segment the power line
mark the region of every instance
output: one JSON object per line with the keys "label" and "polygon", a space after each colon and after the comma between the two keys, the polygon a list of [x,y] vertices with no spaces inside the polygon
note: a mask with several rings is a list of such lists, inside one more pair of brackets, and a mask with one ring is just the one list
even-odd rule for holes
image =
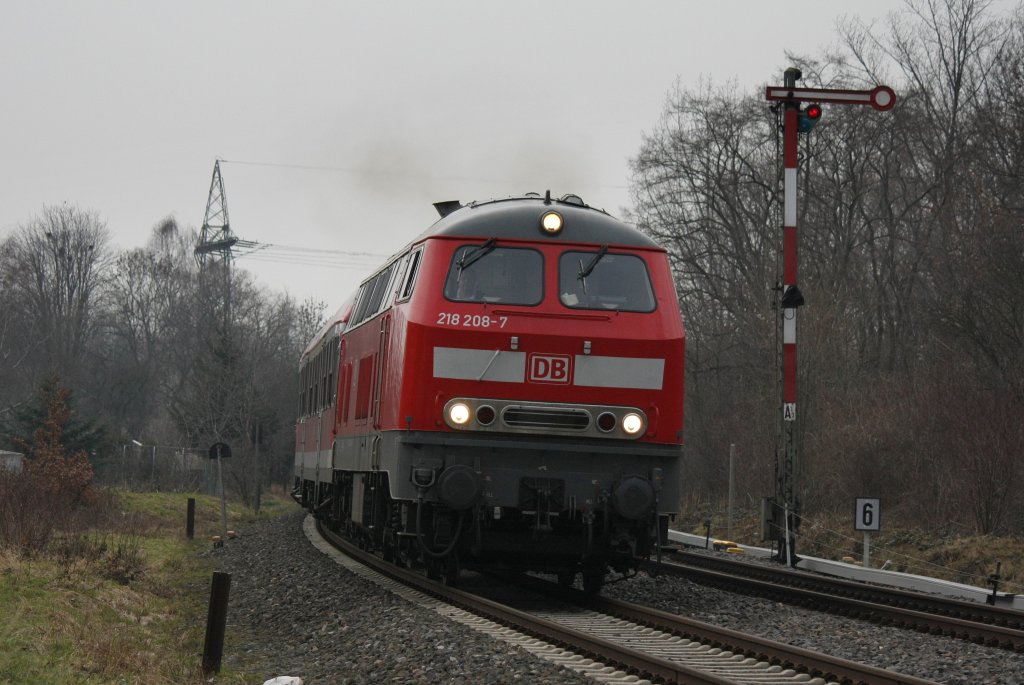
{"label": "power line", "polygon": [[234,256],[257,262],[275,262],[289,264],[317,266],[331,268],[362,270],[372,269],[387,259],[389,255],[365,252],[340,250],[332,250],[308,247],[264,243],[248,240],[239,240],[236,245],[241,251]]}
{"label": "power line", "polygon": [[270,254],[261,254],[253,256],[239,255],[245,257],[247,262],[260,262],[265,263],[269,262],[291,264],[331,267],[336,268],[369,269],[373,268],[381,264],[381,262],[356,262],[340,260],[324,259],[320,259],[313,257],[300,257],[283,255],[277,256]]}
{"label": "power line", "polygon": [[270,249],[279,252],[320,255],[339,255],[349,257],[358,257],[376,260],[381,260],[391,256],[386,254],[355,251],[337,250],[324,249],[317,247],[283,245],[247,240],[238,240],[237,246],[242,249],[265,250]]}

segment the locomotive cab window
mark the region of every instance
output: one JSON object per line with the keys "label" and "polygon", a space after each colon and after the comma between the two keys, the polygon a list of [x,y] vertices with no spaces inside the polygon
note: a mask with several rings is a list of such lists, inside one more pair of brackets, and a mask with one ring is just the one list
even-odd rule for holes
{"label": "locomotive cab window", "polygon": [[530,306],[539,304],[543,298],[544,281],[543,276],[543,257],[539,251],[523,248],[507,248],[495,246],[493,239],[481,244],[461,246],[455,251],[444,286],[444,295],[447,299],[458,302],[495,303]]}
{"label": "locomotive cab window", "polygon": [[573,309],[597,309],[633,312],[652,312],[657,306],[646,265],[640,257],[634,255],[611,253],[604,247],[594,252],[573,251],[562,253],[559,262],[559,291],[562,304]]}

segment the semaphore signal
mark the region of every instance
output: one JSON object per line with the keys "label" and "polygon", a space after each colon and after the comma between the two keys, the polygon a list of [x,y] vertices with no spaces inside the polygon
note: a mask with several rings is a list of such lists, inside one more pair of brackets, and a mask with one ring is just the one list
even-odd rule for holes
{"label": "semaphore signal", "polygon": [[[766,87],[766,99],[770,101],[795,102],[811,102],[853,105],[868,105],[879,111],[887,111],[893,108],[896,102],[896,96],[893,90],[888,86],[880,85],[870,90],[823,89],[787,87]],[[792,68],[785,72],[795,71],[799,74],[799,70]],[[796,79],[802,78],[798,75]]]}
{"label": "semaphore signal", "polygon": [[789,68],[784,73],[784,85],[766,87],[766,101],[782,103],[784,176],[783,199],[783,271],[780,306],[782,341],[782,389],[779,440],[776,452],[776,480],[774,497],[767,500],[764,512],[764,539],[778,541],[778,561],[795,564],[795,544],[791,534],[799,525],[801,504],[796,485],[798,456],[795,438],[795,427],[797,419],[797,309],[805,303],[797,284],[797,214],[798,134],[810,132],[823,115],[822,103],[842,105],[865,105],[880,111],[888,111],[896,105],[896,95],[890,87],[881,84],[870,90],[796,88],[796,81],[803,77],[799,69]]}

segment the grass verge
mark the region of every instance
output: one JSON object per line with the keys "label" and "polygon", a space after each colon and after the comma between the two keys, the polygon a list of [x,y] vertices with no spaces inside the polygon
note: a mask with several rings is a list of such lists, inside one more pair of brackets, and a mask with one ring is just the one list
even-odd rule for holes
{"label": "grass verge", "polygon": [[[890,570],[922,575],[990,589],[989,577],[1001,563],[999,590],[1024,595],[1024,540],[1008,536],[974,535],[942,530],[926,530],[909,526],[901,526],[893,520],[882,531],[871,534],[871,563],[876,569],[888,561]],[[863,554],[863,533],[852,531],[852,516],[822,515],[809,516],[803,523],[797,543],[797,553],[839,561],[848,556],[859,562]],[[761,541],[759,514],[751,510],[736,512],[731,540],[743,544],[766,547],[770,544]],[[711,520],[711,535],[712,539],[726,537],[727,523],[725,515],[694,510],[680,515],[678,522]],[[701,523],[687,528],[677,524],[680,529],[703,536],[706,528]]]}
{"label": "grass verge", "polygon": [[[210,535],[220,531],[220,507],[218,499],[202,495],[105,491],[98,509],[89,512],[79,531],[57,535],[44,552],[27,558],[12,552],[0,552],[0,682],[40,685],[131,683],[205,683],[200,667],[213,562],[198,553],[208,548]],[[217,683],[262,683],[259,675],[223,669],[216,679]],[[259,518],[273,517],[291,510],[295,506],[283,498],[267,498]],[[186,501],[189,496],[197,498],[195,541],[185,539]],[[256,518],[241,506],[231,505],[228,514],[230,525],[242,527]]]}

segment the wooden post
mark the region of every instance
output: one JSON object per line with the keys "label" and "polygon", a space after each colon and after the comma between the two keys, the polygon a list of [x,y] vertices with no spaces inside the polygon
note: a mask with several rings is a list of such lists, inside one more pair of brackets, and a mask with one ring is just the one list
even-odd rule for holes
{"label": "wooden post", "polygon": [[187,501],[187,510],[186,533],[187,538],[190,540],[194,538],[195,522],[195,513],[196,499],[190,497]]}
{"label": "wooden post", "polygon": [[222,658],[226,624],[231,575],[226,573],[214,572],[212,582],[202,662],[202,668],[205,675],[219,672]]}

